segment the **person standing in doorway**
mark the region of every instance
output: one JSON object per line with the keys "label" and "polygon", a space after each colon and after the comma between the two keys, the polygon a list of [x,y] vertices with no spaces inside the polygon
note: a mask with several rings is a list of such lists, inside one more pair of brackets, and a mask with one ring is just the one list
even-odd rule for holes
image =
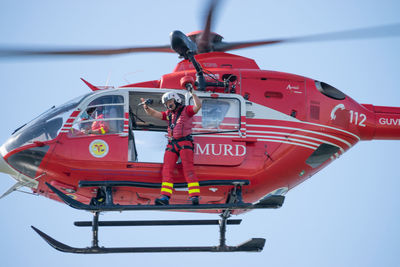
{"label": "person standing in doorway", "polygon": [[193,116],[201,109],[201,101],[194,92],[190,92],[194,101],[194,105],[190,105],[186,106],[182,104],[182,100],[176,92],[171,91],[166,93],[162,96],[162,102],[168,110],[162,112],[158,111],[148,106],[143,98],[141,99],[145,112],[149,115],[155,118],[168,121],[168,142],[164,156],[164,163],[162,173],[162,179],[161,196],[155,200],[155,205],[168,205],[173,191],[173,173],[179,156],[181,159],[185,179],[188,184],[189,196],[193,205],[199,205],[200,188],[196,175],[195,177],[193,160],[194,154],[194,149],[193,140],[191,135],[193,124]]}

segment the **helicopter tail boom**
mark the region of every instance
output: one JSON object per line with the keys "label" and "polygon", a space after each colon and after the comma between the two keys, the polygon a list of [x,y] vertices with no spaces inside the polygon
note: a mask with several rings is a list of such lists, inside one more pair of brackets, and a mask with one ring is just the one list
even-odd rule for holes
{"label": "helicopter tail boom", "polygon": [[362,105],[374,113],[375,119],[375,127],[372,139],[377,140],[400,140],[400,107],[375,106],[371,105]]}

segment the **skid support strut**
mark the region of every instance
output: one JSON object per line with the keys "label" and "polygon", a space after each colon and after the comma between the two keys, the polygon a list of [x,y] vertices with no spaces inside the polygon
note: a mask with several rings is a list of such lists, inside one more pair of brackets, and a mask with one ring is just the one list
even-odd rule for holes
{"label": "skid support strut", "polygon": [[100,247],[97,245],[99,244],[98,237],[99,218],[99,212],[95,212],[93,217],[92,230],[92,247],[96,248]]}
{"label": "skid support strut", "polygon": [[[231,216],[232,210],[230,209],[225,209],[227,210],[223,210],[220,216],[222,218],[219,220],[220,234],[220,241],[219,248],[223,251],[224,251],[228,250],[228,246],[226,244],[226,231],[227,219]],[[243,203],[242,198],[242,189],[241,184],[236,184],[229,194],[227,200],[228,204],[232,204]]]}
{"label": "skid support strut", "polygon": [[226,216],[223,214],[221,214],[221,219],[219,220],[220,238],[220,243],[219,245],[220,249],[225,251],[227,249],[226,240],[226,228],[227,220],[230,216],[230,214],[227,216]]}

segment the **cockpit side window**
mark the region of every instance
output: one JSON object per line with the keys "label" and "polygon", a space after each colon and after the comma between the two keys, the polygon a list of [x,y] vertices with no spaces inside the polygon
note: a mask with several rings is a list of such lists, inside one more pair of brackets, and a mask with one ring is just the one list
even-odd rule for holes
{"label": "cockpit side window", "polygon": [[102,96],[90,102],[86,108],[79,115],[69,133],[69,137],[75,137],[92,135],[118,134],[123,132],[124,120],[124,98],[120,95],[105,95],[107,96]]}

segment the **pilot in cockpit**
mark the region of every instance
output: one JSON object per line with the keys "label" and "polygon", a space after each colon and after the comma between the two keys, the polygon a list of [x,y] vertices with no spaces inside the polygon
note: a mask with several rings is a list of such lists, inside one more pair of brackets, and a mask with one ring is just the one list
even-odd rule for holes
{"label": "pilot in cockpit", "polygon": [[[85,132],[89,131],[90,128],[91,130],[92,122],[88,121],[89,120],[93,120],[94,118],[92,117],[93,113],[96,108],[94,107],[90,107],[92,108],[89,108],[81,114],[80,118],[80,122],[79,127],[80,131],[84,133]],[[84,122],[87,121],[89,122]]]}
{"label": "pilot in cockpit", "polygon": [[86,126],[84,127],[88,127],[83,131],[87,134],[97,134],[99,135],[108,133],[110,129],[109,122],[104,120],[105,118],[105,111],[103,106],[97,106],[99,107],[95,107],[93,111],[89,112],[88,108],[87,115],[89,116],[89,120],[96,120],[91,123],[91,125],[88,121],[88,124],[90,124],[90,127]]}

